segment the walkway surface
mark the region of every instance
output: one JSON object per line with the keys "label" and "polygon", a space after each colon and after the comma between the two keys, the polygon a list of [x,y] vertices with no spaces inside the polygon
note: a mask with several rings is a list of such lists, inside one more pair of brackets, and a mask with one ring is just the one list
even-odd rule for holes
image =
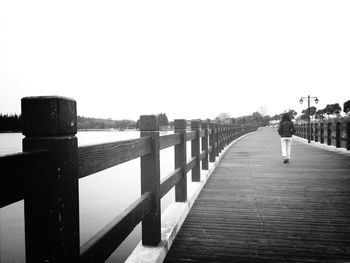
{"label": "walkway surface", "polygon": [[332,262],[350,262],[350,156],[317,148],[293,139],[291,162],[284,164],[280,155],[280,141],[276,129],[264,128],[247,136],[233,146],[226,154],[200,194],[184,223],[164,262]]}

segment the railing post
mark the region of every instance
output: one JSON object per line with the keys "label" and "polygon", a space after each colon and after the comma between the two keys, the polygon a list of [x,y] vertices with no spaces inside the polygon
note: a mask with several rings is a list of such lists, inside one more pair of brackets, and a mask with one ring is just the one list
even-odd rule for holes
{"label": "railing post", "polygon": [[196,166],[193,167],[192,172],[192,181],[195,182],[199,182],[200,180],[200,156],[200,121],[196,120],[195,121],[191,121],[191,130],[196,132],[196,137],[195,139],[191,141],[191,155],[192,157],[196,157],[197,162]]}
{"label": "railing post", "polygon": [[219,124],[218,125],[217,133],[218,137],[218,148],[217,146],[218,150],[218,156],[221,152],[222,148],[222,125],[221,123]]}
{"label": "railing post", "polygon": [[340,143],[340,124],[341,124],[338,120],[336,123],[336,147],[339,148],[340,148],[341,144]]}
{"label": "railing post", "polygon": [[217,123],[215,123],[215,156],[219,156],[220,148],[219,139],[220,141],[220,135],[219,124]]}
{"label": "railing post", "polygon": [[331,135],[332,137],[331,132],[331,122],[327,122],[327,145],[331,145]]}
{"label": "railing post", "polygon": [[320,143],[323,144],[324,142],[324,124],[323,120],[320,124]]}
{"label": "railing post", "polygon": [[41,149],[49,150],[48,161],[42,161],[40,167],[35,167],[32,176],[28,176],[29,179],[27,183],[28,190],[25,195],[24,203],[25,225],[26,255],[26,262],[78,262],[80,250],[79,231],[79,204],[77,150],[77,139],[75,135],[77,131],[77,125],[76,102],[71,99],[60,97],[26,97],[21,100],[24,139],[23,140],[23,151],[29,151]]}
{"label": "railing post", "polygon": [[202,122],[201,125],[201,129],[205,131],[205,134],[203,138],[202,136],[201,142],[201,146],[202,146],[201,150],[206,152],[204,159],[202,161],[202,169],[204,170],[208,170],[209,168],[208,151],[208,122]]}
{"label": "railing post", "polygon": [[178,184],[176,184],[175,189],[175,201],[178,202],[186,202],[187,200],[187,173],[185,169],[186,163],[187,163],[186,148],[186,127],[187,123],[186,120],[182,119],[176,119],[174,122],[175,133],[177,133],[181,134],[181,143],[177,145],[175,145],[175,169],[182,168],[182,178]]}
{"label": "railing post", "polygon": [[310,140],[314,141],[314,123],[310,123]]}
{"label": "railing post", "polygon": [[301,127],[301,133],[302,133],[301,137],[304,138],[304,125],[302,122]]}
{"label": "railing post", "polygon": [[350,150],[350,121],[347,121],[346,124],[346,149],[349,150]]}
{"label": "railing post", "polygon": [[314,125],[315,131],[315,135],[314,139],[315,137],[315,142],[318,142],[319,140],[318,131],[319,133],[318,124],[319,123],[315,123]]}
{"label": "railing post", "polygon": [[216,157],[215,148],[215,123],[209,123],[210,129],[211,129],[211,133],[209,137],[209,144],[212,149],[210,154],[209,157],[209,161],[211,162],[215,162]]}
{"label": "railing post", "polygon": [[152,193],[152,206],[151,210],[144,218],[142,222],[142,241],[143,245],[157,246],[161,239],[161,226],[160,183],[160,174],[159,143],[159,126],[158,117],[154,115],[142,115],[140,118],[140,137],[151,137],[152,141],[152,153],[141,157],[141,194],[148,192]]}
{"label": "railing post", "polygon": [[296,129],[295,134],[295,135],[300,137],[299,134],[299,124],[296,123],[295,126],[295,131]]}

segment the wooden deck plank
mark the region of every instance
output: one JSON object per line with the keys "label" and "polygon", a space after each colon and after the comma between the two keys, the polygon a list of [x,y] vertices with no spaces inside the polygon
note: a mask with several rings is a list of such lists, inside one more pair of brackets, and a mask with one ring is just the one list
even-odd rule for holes
{"label": "wooden deck plank", "polygon": [[275,129],[263,129],[244,138],[228,151],[202,191],[191,210],[173,244],[165,260],[166,263],[173,262],[350,262],[350,157],[311,146],[294,140],[292,147],[292,158],[290,163],[283,165],[280,153],[280,141]]}

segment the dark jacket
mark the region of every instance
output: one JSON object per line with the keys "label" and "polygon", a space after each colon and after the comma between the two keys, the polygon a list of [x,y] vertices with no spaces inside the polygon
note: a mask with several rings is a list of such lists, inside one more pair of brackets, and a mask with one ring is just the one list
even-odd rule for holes
{"label": "dark jacket", "polygon": [[282,137],[292,137],[292,136],[295,132],[295,128],[293,122],[288,120],[280,122],[278,130],[279,135]]}

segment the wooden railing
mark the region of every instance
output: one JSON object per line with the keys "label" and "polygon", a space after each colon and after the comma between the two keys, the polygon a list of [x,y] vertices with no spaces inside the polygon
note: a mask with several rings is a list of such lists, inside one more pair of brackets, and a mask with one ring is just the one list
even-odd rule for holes
{"label": "wooden railing", "polygon": [[[159,126],[157,117],[152,115],[140,117],[140,138],[136,139],[79,147],[76,139],[77,127],[76,102],[71,99],[59,97],[28,97],[22,99],[23,139],[23,153],[0,156],[0,199],[2,208],[24,198],[25,236],[26,262],[104,262],[138,224],[142,221],[142,241],[144,245],[155,246],[161,241],[161,222],[160,199],[175,186],[175,202],[183,202],[187,201],[187,173],[192,170],[192,181],[200,181],[200,162],[203,170],[207,170],[210,162],[214,161],[227,144],[238,137],[258,127],[226,125],[196,121],[191,121],[191,131],[186,131],[186,120],[175,120],[175,133],[159,137]],[[81,247],[79,241],[79,194],[78,183],[79,179],[108,168],[136,158],[141,158],[141,196],[116,218]],[[159,151],[175,145],[175,170],[164,179],[160,180],[160,168]],[[186,148],[186,141],[191,141],[191,159],[187,163]]]}
{"label": "wooden railing", "polygon": [[345,148],[350,151],[350,121],[345,122],[335,121],[329,122],[325,121],[323,122],[314,122],[310,124],[310,129],[307,123],[300,124],[296,124],[296,135],[302,138],[307,139],[310,132],[310,138],[312,141],[319,142],[322,144],[332,145],[338,148]]}

